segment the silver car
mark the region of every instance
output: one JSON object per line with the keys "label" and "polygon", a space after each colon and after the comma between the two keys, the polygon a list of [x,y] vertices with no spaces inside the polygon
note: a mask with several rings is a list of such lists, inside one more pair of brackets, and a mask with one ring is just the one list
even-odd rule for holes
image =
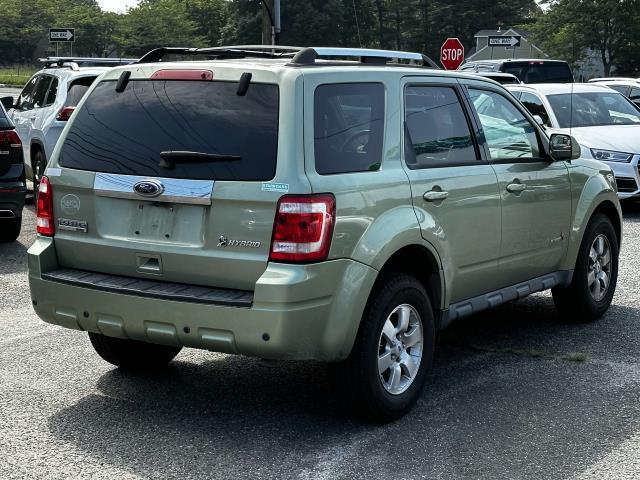
{"label": "silver car", "polygon": [[602,161],[611,167],[615,176],[620,199],[625,199],[640,196],[640,178],[638,167],[640,160],[640,110],[626,97],[614,90],[598,83],[577,84],[547,84],[506,86],[545,127],[554,131],[570,133],[581,144],[583,157],[596,159]]}

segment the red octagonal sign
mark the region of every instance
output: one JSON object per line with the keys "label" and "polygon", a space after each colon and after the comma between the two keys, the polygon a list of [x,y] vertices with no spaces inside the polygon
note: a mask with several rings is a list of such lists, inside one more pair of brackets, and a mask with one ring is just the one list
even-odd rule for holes
{"label": "red octagonal sign", "polygon": [[444,68],[448,70],[455,70],[461,65],[464,60],[464,47],[458,38],[449,38],[442,44],[440,55],[440,61]]}

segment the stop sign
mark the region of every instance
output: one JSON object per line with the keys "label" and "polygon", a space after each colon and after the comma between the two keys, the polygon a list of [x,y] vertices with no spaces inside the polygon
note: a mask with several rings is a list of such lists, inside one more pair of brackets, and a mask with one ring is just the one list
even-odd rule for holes
{"label": "stop sign", "polygon": [[442,44],[440,55],[440,61],[444,68],[448,70],[455,70],[461,65],[464,59],[464,47],[458,38],[449,38]]}

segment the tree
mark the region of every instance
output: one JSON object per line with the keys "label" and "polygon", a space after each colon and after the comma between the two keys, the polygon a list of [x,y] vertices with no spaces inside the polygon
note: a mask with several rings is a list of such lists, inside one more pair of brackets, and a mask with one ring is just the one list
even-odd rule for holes
{"label": "tree", "polygon": [[185,1],[177,0],[143,0],[137,7],[129,9],[126,15],[122,16],[115,39],[120,48],[122,56],[140,56],[155,48],[163,46],[178,46],[201,47],[207,46],[206,38],[199,33],[199,25],[191,19]]}
{"label": "tree", "polygon": [[554,56],[566,59],[574,63],[581,59],[589,48],[597,51],[603,64],[605,76],[609,76],[613,67],[620,64],[623,59],[640,46],[640,0],[555,0],[547,2],[548,10],[539,16],[534,27],[536,38],[543,48]]}

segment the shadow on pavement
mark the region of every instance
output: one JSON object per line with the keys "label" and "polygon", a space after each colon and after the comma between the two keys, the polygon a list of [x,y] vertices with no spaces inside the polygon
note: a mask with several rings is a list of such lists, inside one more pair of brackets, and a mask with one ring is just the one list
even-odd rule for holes
{"label": "shadow on pavement", "polygon": [[[571,325],[558,321],[550,297],[538,295],[458,323],[442,334],[434,371],[414,412],[397,422],[382,426],[362,425],[340,415],[332,398],[323,364],[283,362],[271,366],[254,359],[226,356],[200,364],[176,361],[165,373],[147,378],[112,370],[96,380],[99,393],[87,396],[49,418],[49,427],[55,436],[108,463],[150,478],[390,478],[563,478],[579,473],[635,432],[638,422],[637,383],[625,384],[624,359],[640,351],[637,337],[619,338],[620,329],[638,321],[639,310],[615,305],[604,320],[588,325]],[[562,353],[585,352],[587,361],[563,360]],[[520,353],[529,349],[545,353],[539,356]]]}

